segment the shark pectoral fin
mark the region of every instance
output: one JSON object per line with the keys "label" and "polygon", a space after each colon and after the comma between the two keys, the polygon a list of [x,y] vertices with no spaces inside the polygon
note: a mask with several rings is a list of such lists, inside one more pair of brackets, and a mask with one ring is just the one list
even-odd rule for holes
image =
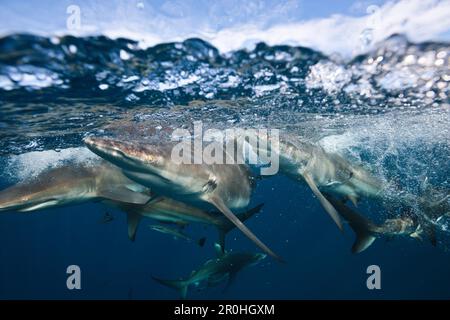
{"label": "shark pectoral fin", "polygon": [[139,192],[135,192],[125,187],[116,187],[118,188],[102,189],[97,192],[98,197],[107,199],[126,203],[139,204],[145,204],[152,198],[148,195],[146,195]]}
{"label": "shark pectoral fin", "polygon": [[319,200],[324,209],[325,209],[330,216],[337,225],[340,230],[343,231],[343,225],[340,217],[338,213],[331,203],[326,199],[317,187],[311,176],[307,173],[304,173],[303,176],[306,182],[310,188]]}
{"label": "shark pectoral fin", "polygon": [[347,197],[352,203],[356,208],[358,204],[358,197],[354,195],[348,195]]}
{"label": "shark pectoral fin", "polygon": [[[219,236],[219,240],[218,241],[221,246],[223,251],[225,248],[225,240],[226,236],[235,226],[233,223],[224,216],[221,216],[219,221],[221,222],[217,225],[216,225],[218,232]],[[242,213],[236,215],[241,222],[245,222],[245,221],[261,211],[261,208],[265,205],[262,203]]]}
{"label": "shark pectoral fin", "polygon": [[269,255],[283,263],[283,259],[277,255],[270,249],[260,240],[259,240],[257,236],[250,230],[233,214],[223,202],[221,198],[215,197],[211,197],[209,200],[211,204],[215,205],[218,210],[220,211],[240,230],[252,241],[262,250]]}
{"label": "shark pectoral fin", "polygon": [[140,214],[133,212],[128,212],[127,215],[128,232],[128,236],[131,241],[134,241],[136,236],[136,232],[140,221],[142,217]]}

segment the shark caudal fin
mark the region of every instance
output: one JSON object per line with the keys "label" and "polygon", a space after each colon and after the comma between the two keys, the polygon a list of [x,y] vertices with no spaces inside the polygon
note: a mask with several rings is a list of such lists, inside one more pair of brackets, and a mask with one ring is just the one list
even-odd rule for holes
{"label": "shark caudal fin", "polygon": [[360,214],[353,210],[342,202],[336,199],[329,195],[325,196],[331,204],[336,208],[341,216],[347,221],[349,225],[355,233],[356,239],[352,247],[352,253],[359,253],[365,250],[374,242],[376,238],[374,232],[371,230],[374,230],[375,226],[371,221]]}
{"label": "shark caudal fin", "polygon": [[180,293],[181,299],[186,299],[187,295],[187,291],[189,284],[187,281],[183,280],[165,280],[152,276],[152,279],[157,282],[165,286],[172,288],[176,290]]}
{"label": "shark caudal fin", "polygon": [[[218,242],[222,249],[223,250],[225,250],[225,239],[227,234],[236,227],[230,220],[225,217],[220,213],[220,221],[218,225],[217,224],[217,229],[219,234],[219,238]],[[240,214],[236,215],[238,219],[242,222],[246,222],[245,221],[261,211],[261,208],[265,205],[262,203]]]}

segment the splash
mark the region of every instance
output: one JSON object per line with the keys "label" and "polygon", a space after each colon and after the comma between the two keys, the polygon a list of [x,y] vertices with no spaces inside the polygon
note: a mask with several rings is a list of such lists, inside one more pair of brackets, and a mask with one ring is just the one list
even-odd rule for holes
{"label": "splash", "polygon": [[9,157],[6,162],[6,167],[4,168],[4,172],[9,181],[16,182],[35,177],[45,170],[52,168],[56,168],[68,163],[77,164],[82,163],[86,165],[94,164],[101,159],[84,147],[79,147],[77,148],[69,148],[56,151],[55,150],[35,151]]}

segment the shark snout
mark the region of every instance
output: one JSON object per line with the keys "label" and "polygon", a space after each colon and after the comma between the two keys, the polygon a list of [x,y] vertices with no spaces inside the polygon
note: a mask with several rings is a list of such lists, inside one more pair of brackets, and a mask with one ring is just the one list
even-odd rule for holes
{"label": "shark snout", "polygon": [[135,143],[127,141],[117,140],[107,138],[88,137],[83,140],[84,142],[89,149],[96,154],[123,169],[135,171],[146,171],[150,169],[159,162],[158,154],[151,148],[143,146],[139,143]]}
{"label": "shark snout", "polygon": [[84,139],[84,142],[89,149],[96,154],[108,161],[112,163],[121,167],[125,165],[128,167],[133,165],[136,160],[130,157],[130,152],[127,152],[127,148],[126,143],[106,138],[88,137]]}
{"label": "shark snout", "polygon": [[120,151],[126,147],[119,142],[114,140],[104,138],[88,137],[84,139],[84,142],[88,148],[95,152],[111,153],[116,152],[121,152],[123,151]]}

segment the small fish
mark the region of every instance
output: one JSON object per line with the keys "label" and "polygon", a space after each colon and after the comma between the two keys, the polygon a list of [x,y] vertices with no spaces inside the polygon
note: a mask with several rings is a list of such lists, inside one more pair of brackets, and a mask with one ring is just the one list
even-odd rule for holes
{"label": "small fish", "polygon": [[100,222],[101,223],[103,224],[108,223],[114,220],[114,216],[110,213],[109,212],[105,212],[105,213]]}
{"label": "small fish", "polygon": [[[149,228],[155,231],[171,235],[176,239],[183,239],[189,242],[193,242],[194,240],[190,237],[187,235],[176,229],[164,226],[158,225],[149,225]],[[203,237],[195,242],[201,247],[203,247],[206,241],[206,237]]]}

